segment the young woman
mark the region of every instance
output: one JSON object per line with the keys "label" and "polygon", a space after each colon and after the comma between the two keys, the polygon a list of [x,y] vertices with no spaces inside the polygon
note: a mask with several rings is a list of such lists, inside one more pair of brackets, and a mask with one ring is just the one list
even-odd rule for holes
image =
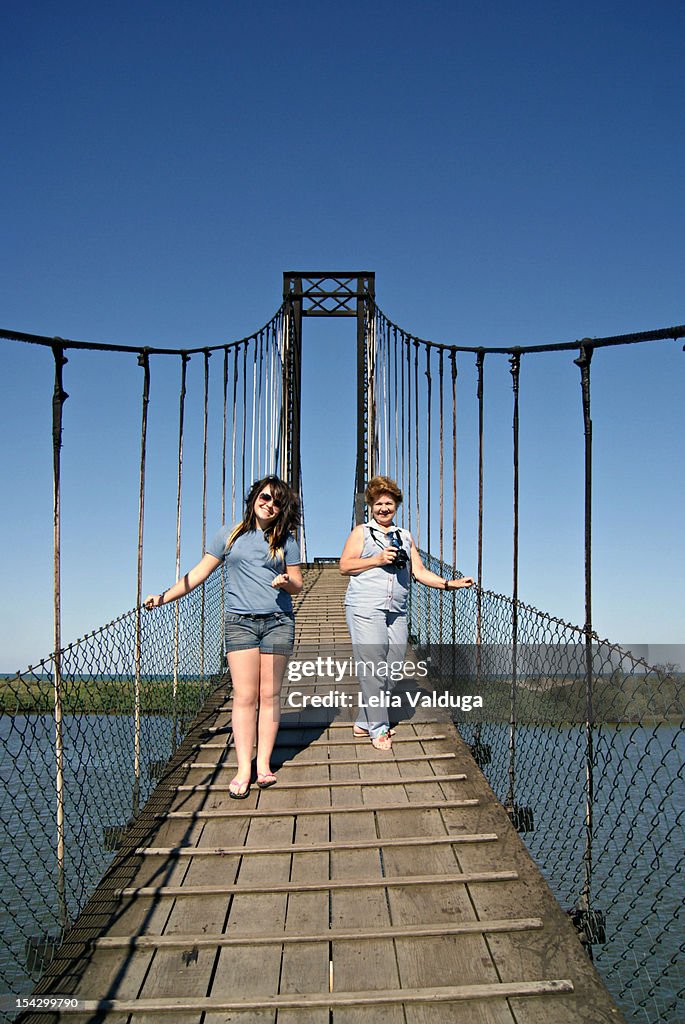
{"label": "young woman", "polygon": [[355,527],[346,542],[340,560],[340,573],[351,577],[345,600],[346,614],[361,693],[363,698],[353,731],[356,736],[369,736],[374,747],[381,750],[391,750],[392,742],[387,708],[374,706],[373,701],[385,691],[388,681],[388,664],[404,660],[408,634],[406,611],[410,574],[420,583],[430,587],[449,590],[471,587],[474,581],[470,576],[447,581],[425,567],[409,532],[394,525],[394,516],[402,500],[402,492],[393,479],[378,475],[369,481],[365,495],[371,514],[370,522]]}
{"label": "young woman", "polygon": [[274,785],[277,780],[271,769],[270,761],[280,721],[280,690],[294,642],[294,622],[291,596],[300,592],[302,585],[298,546],[291,532],[299,523],[299,501],[286,482],[273,475],[255,482],[247,495],[244,519],[234,527],[222,527],[209,544],[202,560],[180,580],[161,595],[149,595],[143,604],[150,609],[180,598],[202,583],[225,560],[227,569],[225,596],[225,643],[233,690],[232,728],[238,764],[237,773],[228,788],[232,799],[245,799],[250,791],[253,745],[257,741],[257,784],[261,789]]}

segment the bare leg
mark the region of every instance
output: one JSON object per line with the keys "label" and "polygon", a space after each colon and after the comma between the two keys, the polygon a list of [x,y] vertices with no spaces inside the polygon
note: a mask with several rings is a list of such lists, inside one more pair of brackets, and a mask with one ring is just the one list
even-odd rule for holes
{"label": "bare leg", "polygon": [[271,775],[270,760],[279,726],[280,718],[280,692],[289,656],[278,654],[262,654],[260,671],[257,755],[257,771],[259,775]]}
{"label": "bare leg", "polygon": [[243,789],[248,785],[251,777],[252,753],[255,740],[257,703],[259,692],[260,668],[260,655],[259,648],[252,648],[247,650],[231,652],[227,655],[231,675],[233,695],[232,726],[238,766],[235,778],[237,784]]}

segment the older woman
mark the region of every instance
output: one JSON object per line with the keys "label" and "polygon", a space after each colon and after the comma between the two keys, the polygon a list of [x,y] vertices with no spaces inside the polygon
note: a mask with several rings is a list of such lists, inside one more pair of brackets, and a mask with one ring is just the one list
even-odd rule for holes
{"label": "older woman", "polygon": [[377,475],[369,481],[365,496],[371,515],[370,522],[355,527],[346,542],[340,560],[340,573],[351,577],[345,600],[346,614],[362,697],[354,730],[356,736],[369,736],[375,749],[391,750],[392,743],[388,712],[380,699],[387,686],[390,664],[404,659],[408,634],[406,611],[410,572],[416,581],[429,587],[449,590],[471,587],[474,581],[470,576],[449,581],[428,570],[423,563],[410,533],[394,524],[395,513],[402,500],[402,492],[393,479]]}
{"label": "older woman", "polygon": [[232,728],[238,764],[237,773],[229,785],[229,797],[243,800],[249,795],[252,769],[252,750],[257,739],[257,786],[266,789],[277,782],[269,763],[280,722],[280,691],[288,660],[294,646],[294,622],[291,596],[300,592],[302,584],[298,546],[290,531],[300,522],[298,498],[285,482],[272,475],[255,482],[247,495],[244,519],[233,527],[222,527],[209,544],[203,558],[190,572],[161,595],[151,595],[143,602],[148,609],[176,600],[202,583],[224,560],[227,568],[225,599],[225,643],[233,690]]}

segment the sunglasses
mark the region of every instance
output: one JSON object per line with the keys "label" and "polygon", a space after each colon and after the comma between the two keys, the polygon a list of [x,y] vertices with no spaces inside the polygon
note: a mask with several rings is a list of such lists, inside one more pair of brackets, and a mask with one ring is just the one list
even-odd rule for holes
{"label": "sunglasses", "polygon": [[262,492],[258,495],[258,499],[262,502],[267,503],[271,503],[275,509],[280,510],[282,506],[280,502],[274,499],[272,495],[266,492]]}

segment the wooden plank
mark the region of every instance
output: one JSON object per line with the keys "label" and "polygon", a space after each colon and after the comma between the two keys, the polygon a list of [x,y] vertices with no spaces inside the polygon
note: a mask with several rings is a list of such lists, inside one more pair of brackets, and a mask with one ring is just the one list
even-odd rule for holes
{"label": "wooden plank", "polygon": [[[404,938],[395,942],[399,969],[404,987],[436,986],[457,981],[472,985],[485,982],[493,985],[499,980],[483,934],[475,930],[455,937],[448,934],[439,935],[420,943]],[[466,888],[444,885],[422,890],[419,900],[414,890],[389,888],[388,893],[392,917],[396,924],[409,928],[442,921],[449,923],[465,921],[473,923],[476,918]],[[398,815],[385,810],[376,814],[380,836],[402,837],[409,828],[413,834],[445,832],[438,810],[423,812],[412,808],[409,814]],[[486,999],[453,1007],[450,1020],[456,1024],[513,1024],[514,1018],[505,1000]],[[443,844],[427,848],[421,859],[422,870],[427,868],[437,875],[454,871],[456,865],[450,846]],[[402,875],[416,866],[411,850],[392,846],[384,854],[384,868],[388,876]],[[405,1008],[407,1024],[442,1024],[443,1010],[437,1006],[420,1004]],[[411,781],[422,768],[404,763],[394,767],[406,784],[405,790],[392,790],[389,795],[391,800],[411,799],[412,788]],[[446,786],[440,775],[435,775],[431,796],[438,797]]]}
{"label": "wooden plank", "polygon": [[[329,943],[299,941],[304,934],[327,930],[329,922],[329,893],[324,889],[312,892],[306,884],[312,880],[324,882],[329,877],[329,852],[325,849],[303,852],[301,846],[320,847],[329,839],[329,822],[326,816],[297,815],[295,827],[291,881],[299,887],[288,899],[286,930],[298,942],[284,946],[279,993],[295,994],[304,991],[325,992],[328,987],[329,971]],[[329,1012],[327,1007],[308,1010],[279,1010],[279,1024],[328,1024]],[[308,777],[312,782],[326,783],[329,769],[324,766],[311,767]],[[301,791],[296,797],[299,805],[311,800],[311,793]]]}
{"label": "wooden plank", "polygon": [[113,890],[114,894],[122,898],[133,897],[139,898],[162,897],[209,896],[217,894],[282,892],[299,891],[314,891],[322,889],[365,889],[378,887],[417,886],[464,884],[477,882],[484,883],[515,880],[519,877],[515,871],[499,870],[500,871],[441,874],[423,876],[409,875],[391,877],[367,878],[354,877],[347,880],[329,880],[304,883],[270,883],[262,885],[226,885],[219,883],[201,886],[197,885],[134,887]]}
{"label": "wooden plank", "polygon": [[433,936],[527,931],[544,927],[541,918],[521,918],[486,921],[471,921],[458,924],[440,924],[432,926],[413,925],[409,927],[394,926],[388,929],[328,929],[317,932],[304,932],[296,934],[276,932],[265,935],[245,935],[241,936],[222,934],[190,934],[146,935],[126,937],[104,937],[96,940],[95,946],[108,949],[139,948],[193,945],[222,946],[243,945],[307,943],[338,941],[351,941],[380,938],[421,938]]}
{"label": "wooden plank", "polygon": [[[180,948],[172,946],[159,948],[151,964],[139,996],[143,1000],[175,996],[180,990],[185,996],[207,997],[216,958],[216,948],[198,947],[194,942]],[[178,932],[202,934],[205,930],[222,931],[226,917],[227,901],[223,893],[209,899],[187,898],[175,902],[172,912],[165,926],[165,935],[172,936]],[[178,889],[185,892],[209,883],[216,876],[211,861],[197,857],[190,862],[191,866]],[[214,844],[218,838],[234,841],[242,837],[246,827],[233,822],[208,822],[200,841]],[[228,879],[237,879],[241,863],[241,856],[233,855],[222,861],[222,875]],[[200,1016],[191,1017],[181,1014],[173,1018],[177,1024],[199,1024]],[[154,1017],[145,1013],[136,1013],[136,1024],[150,1024]]]}
{"label": "wooden plank", "polygon": [[[394,762],[409,761],[415,761],[420,762],[430,760],[431,762],[437,760],[450,760],[455,759],[456,755],[452,753],[434,755],[428,754],[420,754],[412,756],[394,756]],[[359,757],[348,759],[343,759],[336,761],[336,769],[341,765],[356,765],[365,762],[369,764],[374,764],[378,763],[376,757],[369,757],[365,758]],[[303,762],[294,759],[290,759],[283,762],[283,767],[288,767],[297,768],[302,766]],[[312,763],[330,765],[330,759],[312,762]]]}
{"label": "wooden plank", "polygon": [[[250,947],[221,947],[218,952],[210,995],[214,1000],[231,1002],[237,993],[254,1007],[241,1018],[241,1024],[271,1024],[275,1019],[275,1009],[264,1008],[266,994],[277,993],[281,966],[281,945],[260,947],[259,955],[255,956]],[[263,933],[266,926],[278,931],[284,928],[287,909],[287,895],[283,892],[251,892],[246,890],[262,887],[265,881],[287,882],[290,874],[290,854],[279,853],[264,857],[242,859],[234,895],[226,898],[226,918],[223,930],[228,934],[248,935],[254,933]],[[292,821],[288,818],[276,818],[251,821],[248,841],[264,846],[271,841],[283,847],[292,836]],[[223,1024],[222,1019],[210,1013],[205,1020],[205,1024]],[[283,798],[274,793],[275,802]],[[216,1008],[208,1005],[208,1010]]]}
{"label": "wooden plank", "polygon": [[[358,805],[332,806],[329,812],[326,808],[301,808],[287,807],[282,810],[259,810],[246,807],[233,808],[223,807],[182,811],[170,811],[164,816],[170,819],[191,819],[195,820],[203,818],[226,817],[280,817],[284,815],[329,813],[335,815],[352,813],[364,810],[385,810],[385,805],[381,803],[374,807],[366,805]],[[462,799],[464,800],[422,801],[413,803],[411,807],[422,809],[442,809],[470,807],[477,805],[478,799]],[[394,807],[395,812],[408,809],[408,805]]]}
{"label": "wooden plank", "polygon": [[351,842],[326,842],[303,846],[292,844],[282,847],[254,847],[245,845],[230,847],[182,847],[140,848],[135,852],[142,856],[187,857],[208,856],[224,856],[228,854],[252,855],[257,854],[267,854],[279,852],[309,852],[339,849],[375,848],[390,846],[427,846],[444,843],[485,842],[497,841],[496,833],[475,833],[454,835],[409,837],[392,839],[359,840]]}
{"label": "wooden plank", "polygon": [[[342,990],[360,990],[373,987],[400,988],[401,980],[398,972],[393,942],[385,937],[347,942],[331,942],[331,954],[333,966],[332,987],[336,993]],[[330,873],[333,880],[346,880],[364,873],[382,878],[380,850],[360,843],[370,843],[377,838],[374,810],[365,809],[365,813],[335,813],[330,820],[332,841],[345,843],[345,848],[330,852]],[[343,891],[331,891],[331,927],[335,929],[355,929],[363,931],[369,928],[388,930],[392,927],[386,891],[381,887],[366,892],[361,899]],[[341,807],[363,807],[363,791],[357,786],[347,790],[331,790],[331,799],[337,810]],[[368,1024],[368,1009],[341,1006],[334,1013],[335,1024]],[[404,1024],[404,1012],[400,1006],[389,1006],[383,1010],[384,1024]],[[330,752],[331,760],[344,759],[347,752],[341,747],[333,747]],[[336,768],[333,763],[330,770],[333,780],[349,772],[348,768]],[[349,843],[357,841],[357,848],[349,850]],[[356,749],[366,745],[363,740]]]}
{"label": "wooden plank", "polygon": [[[360,744],[360,739],[350,737],[345,739],[324,738],[320,739],[302,739],[302,742],[306,743],[307,747],[336,746],[340,745],[349,746],[356,746]],[[415,742],[418,738],[423,742],[436,741],[443,741],[447,738],[445,732],[439,733],[433,732],[429,734],[418,736],[408,736],[397,735],[393,740],[393,744]],[[275,744],[275,748],[289,747],[297,745],[297,740],[287,741],[280,730]],[[209,728],[205,731],[210,734],[222,733],[227,731],[227,725],[217,725]],[[370,740],[361,737],[361,743],[371,748]],[[301,727],[301,731],[305,732],[313,730]],[[293,732],[298,731],[293,728]]]}
{"label": "wooden plank", "polygon": [[[420,753],[421,754],[394,757],[394,762],[410,761],[423,762],[427,761],[454,760],[457,756],[453,753],[430,754]],[[220,770],[237,769],[237,761],[222,761],[199,762],[201,761],[190,762],[187,766],[188,771],[200,768],[208,769],[213,768]],[[329,758],[307,762],[302,761],[299,756],[295,759],[287,759],[282,762],[281,767],[297,768],[324,765],[328,766],[330,762]],[[374,751],[373,756],[364,758],[360,756],[336,761],[336,765],[356,765],[363,762],[370,764],[380,763]],[[211,748],[212,743],[204,745]]]}
{"label": "wooden plank", "polygon": [[[241,1000],[212,997],[201,999],[177,998],[139,1001],[93,1000],[82,1000],[79,1012],[97,1013],[112,1010],[137,1014],[143,1008],[157,1013],[186,1012],[239,1011],[269,1009],[325,1007],[364,1007],[408,1003],[445,1003],[475,1000],[508,998],[518,996],[535,996],[573,991],[573,983],[568,979],[547,979],[542,981],[449,986],[439,988],[379,990],[288,995]],[[211,1015],[206,1024],[219,1024]],[[388,1020],[388,1014],[384,1012],[383,1021]],[[252,1015],[241,1020],[254,1020]],[[62,1013],[74,1012],[68,1009]]]}
{"label": "wooden plank", "polygon": [[[554,1000],[554,1022],[561,1024],[605,1024],[622,1019],[597,972],[580,943],[568,917],[561,909],[500,804],[495,799],[486,781],[480,773],[473,773],[468,788],[482,800],[470,814],[469,823],[478,828],[485,827],[495,829],[500,837],[498,865],[504,861],[519,873],[519,882],[499,885],[496,901],[487,887],[474,884],[467,887],[473,905],[480,919],[496,915],[516,916],[533,913],[543,919],[544,927],[541,931],[516,938],[502,934],[490,937],[488,943],[500,977],[504,982],[519,977],[541,977],[559,970],[574,981],[574,992]],[[519,1024],[550,1024],[549,1008],[544,1000],[517,1000],[511,1004]],[[486,846],[479,848],[479,856],[474,859],[467,845],[453,848],[454,861],[465,871],[476,865],[482,870],[495,864],[492,850]],[[459,765],[467,765],[471,759],[470,753],[455,731],[452,742],[459,756]],[[453,812],[447,811],[442,816],[451,830],[459,821]]]}
{"label": "wooden plank", "polygon": [[[333,780],[295,782],[280,782],[279,791],[288,790],[323,788],[332,788],[354,784],[354,780]],[[172,787],[175,792],[229,792],[229,784],[210,783],[208,784],[185,784]],[[374,780],[374,787],[387,786],[406,786],[405,780],[399,779]],[[436,781],[436,775],[411,778],[411,785],[426,783],[434,785]],[[464,773],[443,776],[439,781],[446,782],[466,781],[468,775]],[[357,780],[355,784],[360,785],[365,784]]]}

